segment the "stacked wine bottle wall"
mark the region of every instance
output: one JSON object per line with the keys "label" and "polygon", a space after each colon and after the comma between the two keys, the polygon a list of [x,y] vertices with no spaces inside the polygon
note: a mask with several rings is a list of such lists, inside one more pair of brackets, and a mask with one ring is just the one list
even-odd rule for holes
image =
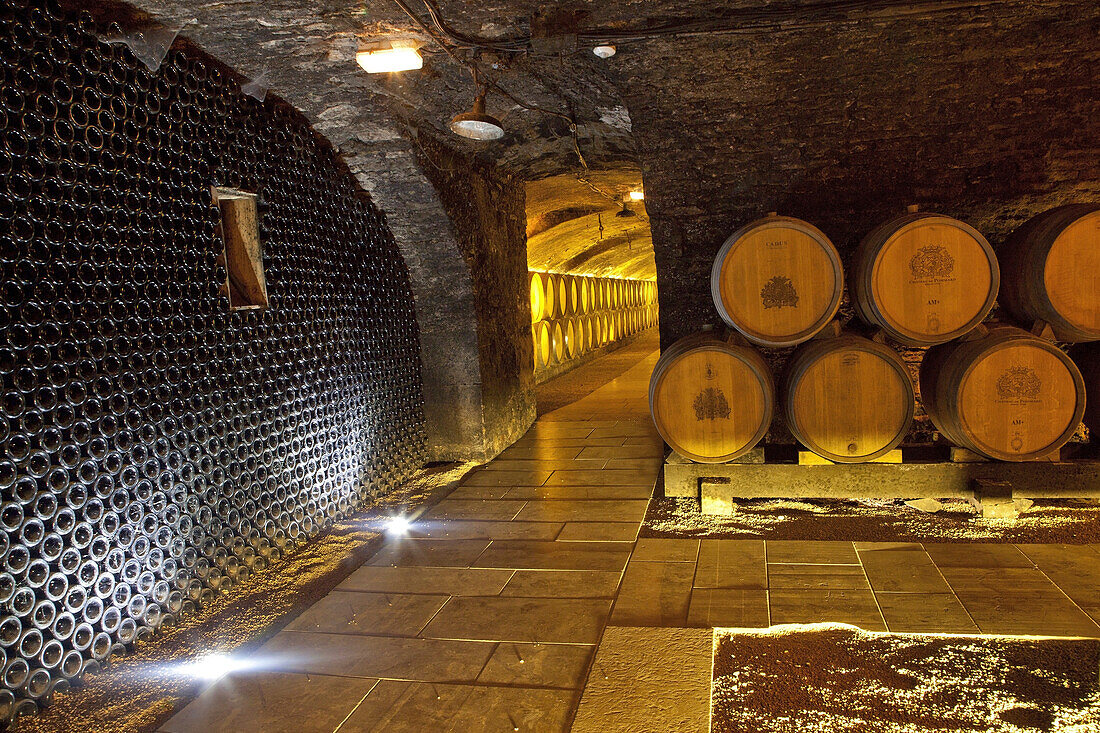
{"label": "stacked wine bottle wall", "polygon": [[606,278],[531,271],[529,275],[534,368],[537,375],[555,366],[569,362],[657,324],[657,289],[654,280]]}
{"label": "stacked wine bottle wall", "polygon": [[[47,6],[7,2],[0,11],[0,181],[0,446],[0,723],[102,664],[115,652],[268,565],[373,494],[386,491],[422,462],[423,438],[417,328],[406,271],[383,217],[302,118],[273,99],[262,103],[241,94],[240,81],[199,53],[173,51],[151,72],[124,45],[101,42],[111,30]],[[226,279],[210,186],[234,187],[262,194],[261,235],[270,308],[232,312],[219,288]]]}
{"label": "stacked wine bottle wall", "polygon": [[[1022,225],[996,252],[976,229],[947,216],[910,211],[872,228],[859,245],[848,281],[850,298],[868,333],[842,332],[836,318],[846,283],[838,252],[825,234],[806,221],[773,215],[748,224],[729,237],[715,258],[710,287],[718,315],[737,335],[729,338],[713,331],[684,338],[663,353],[651,377],[650,408],[659,431],[682,456],[707,463],[731,460],[751,450],[767,432],[779,402],[788,431],[806,448],[836,463],[875,460],[900,444],[910,430],[916,403],[911,373],[892,343],[912,350],[925,348],[919,372],[920,400],[936,428],[949,442],[991,459],[1021,462],[1050,456],[1071,439],[1083,419],[1096,432],[1096,411],[1085,412],[1087,390],[1093,402],[1100,400],[1095,348],[1085,345],[1073,350],[1081,368],[1055,342],[1100,341],[1100,204],[1063,205],[1039,215]],[[755,347],[772,350],[793,347],[782,380],[776,380]],[[998,295],[1009,322],[980,325],[995,305]]]}

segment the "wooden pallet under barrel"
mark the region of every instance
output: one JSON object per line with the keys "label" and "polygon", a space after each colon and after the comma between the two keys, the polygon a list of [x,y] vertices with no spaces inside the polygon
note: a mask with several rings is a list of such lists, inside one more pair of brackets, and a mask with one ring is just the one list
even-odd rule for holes
{"label": "wooden pallet under barrel", "polygon": [[848,464],[832,463],[804,455],[800,462],[779,462],[765,459],[764,448],[757,448],[733,462],[718,464],[695,463],[672,451],[664,464],[664,496],[699,498],[703,514],[732,515],[739,500],[762,499],[899,499],[908,500],[961,498],[977,504],[985,516],[1011,516],[1035,499],[1100,498],[1100,461],[1093,459],[1063,460],[1055,454],[1046,460],[1013,463],[989,461],[962,449],[952,449],[950,457],[931,461],[926,454],[904,450],[893,451],[878,462]]}

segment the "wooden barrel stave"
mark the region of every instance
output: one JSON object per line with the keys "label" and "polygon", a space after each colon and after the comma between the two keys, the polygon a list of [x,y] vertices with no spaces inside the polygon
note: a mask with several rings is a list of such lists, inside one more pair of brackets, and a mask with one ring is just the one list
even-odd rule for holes
{"label": "wooden barrel stave", "polygon": [[989,458],[1007,461],[1025,461],[1044,457],[1061,447],[1071,438],[1082,418],[1085,407],[1084,383],[1080,372],[1069,357],[1052,343],[1011,326],[998,326],[975,332],[968,338],[931,348],[926,354],[920,368],[920,389],[924,406],[937,429],[950,441]]}
{"label": "wooden barrel stave", "polygon": [[803,344],[791,357],[783,383],[784,408],[788,426],[794,436],[810,450],[834,462],[855,463],[872,460],[895,448],[904,438],[912,422],[915,404],[912,382],[905,364],[897,353],[888,346],[848,333],[834,337],[818,339]]}
{"label": "wooden barrel stave", "polygon": [[1049,210],[1030,219],[1008,237],[998,253],[1002,264],[1001,306],[1018,321],[1030,328],[1034,321],[1048,322],[1059,340],[1075,342],[1100,340],[1100,204],[1071,204]]}
{"label": "wooden barrel stave", "polygon": [[711,297],[723,321],[755,344],[768,347],[792,346],[810,339],[830,322],[838,310],[843,292],[843,271],[839,255],[827,236],[811,224],[794,218],[771,215],[750,223],[733,233],[722,246],[715,258],[711,274]]}
{"label": "wooden barrel stave", "polygon": [[680,454],[695,461],[713,463],[728,461],[751,450],[766,434],[774,411],[775,389],[770,370],[760,354],[750,347],[733,343],[708,332],[682,338],[663,352],[651,376],[649,394],[650,411],[657,429],[667,443]]}
{"label": "wooden barrel stave", "polygon": [[943,215],[928,213],[910,213],[885,221],[863,238],[856,253],[854,274],[850,280],[851,300],[862,320],[881,329],[894,340],[910,346],[932,346],[962,336],[980,323],[994,306],[1000,281],[998,262],[992,247],[978,231],[964,223]]}

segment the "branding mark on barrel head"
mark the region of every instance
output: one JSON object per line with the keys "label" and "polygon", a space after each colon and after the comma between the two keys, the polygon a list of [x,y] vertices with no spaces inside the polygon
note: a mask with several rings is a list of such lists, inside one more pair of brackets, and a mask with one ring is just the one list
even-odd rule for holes
{"label": "branding mark on barrel head", "polygon": [[915,281],[949,280],[953,278],[955,263],[954,259],[945,247],[938,244],[931,244],[920,248],[909,261],[909,268]]}
{"label": "branding mark on barrel head", "polygon": [[721,419],[729,419],[731,411],[728,403],[722,391],[712,387],[708,387],[699,393],[694,400],[693,405],[697,421]]}
{"label": "branding mark on barrel head", "polygon": [[706,380],[710,381],[714,380],[717,376],[712,364],[708,361],[705,366],[704,376]]}
{"label": "branding mark on barrel head", "polygon": [[799,297],[790,278],[780,275],[776,275],[766,282],[760,293],[764,309],[788,307],[797,307]]}
{"label": "branding mark on barrel head", "polygon": [[1001,401],[1033,401],[1038,399],[1040,395],[1042,384],[1038,376],[1032,368],[1025,366],[1013,366],[1004,371],[997,380],[996,387],[998,396]]}

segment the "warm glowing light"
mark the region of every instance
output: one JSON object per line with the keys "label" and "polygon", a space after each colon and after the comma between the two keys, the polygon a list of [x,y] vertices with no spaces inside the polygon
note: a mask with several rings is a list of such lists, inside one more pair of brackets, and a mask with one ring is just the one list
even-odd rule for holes
{"label": "warm glowing light", "polygon": [[356,59],[360,66],[369,73],[378,73],[395,72],[419,69],[423,67],[423,60],[417,49],[408,47],[392,48],[357,52]]}
{"label": "warm glowing light", "polygon": [[195,678],[212,681],[220,678],[230,673],[247,669],[252,665],[248,660],[235,658],[229,655],[215,653],[201,656],[193,661],[179,665],[176,668],[179,673]]}
{"label": "warm glowing light", "polygon": [[396,516],[389,519],[387,523],[387,533],[394,535],[403,535],[407,533],[411,527],[411,523],[407,518],[400,516]]}
{"label": "warm glowing light", "polygon": [[615,55],[617,50],[615,46],[610,44],[604,44],[593,47],[592,51],[596,56],[602,59],[606,59]]}
{"label": "warm glowing light", "polygon": [[637,191],[630,191],[629,196],[630,200],[635,201],[640,201],[644,199],[644,192],[639,190]]}

